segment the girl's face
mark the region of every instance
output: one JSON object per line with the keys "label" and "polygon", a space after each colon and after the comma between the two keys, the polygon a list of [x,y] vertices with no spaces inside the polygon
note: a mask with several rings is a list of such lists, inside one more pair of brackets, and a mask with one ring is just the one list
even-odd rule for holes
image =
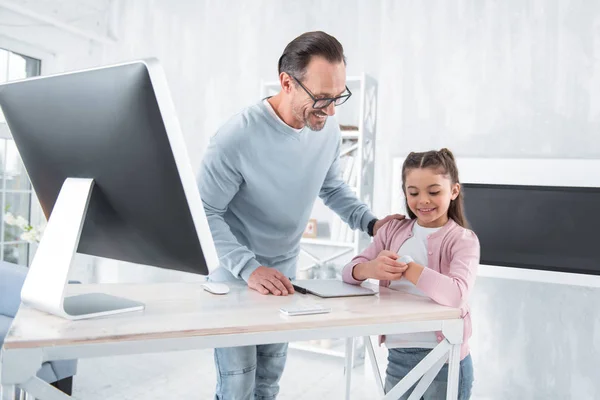
{"label": "girl's face", "polygon": [[432,168],[416,168],[408,171],[406,175],[405,190],[408,205],[411,211],[416,215],[418,224],[424,227],[440,227],[446,224],[448,220],[448,211],[451,200],[455,200],[458,196],[460,191],[460,183],[453,184],[448,176],[441,174],[436,170]]}

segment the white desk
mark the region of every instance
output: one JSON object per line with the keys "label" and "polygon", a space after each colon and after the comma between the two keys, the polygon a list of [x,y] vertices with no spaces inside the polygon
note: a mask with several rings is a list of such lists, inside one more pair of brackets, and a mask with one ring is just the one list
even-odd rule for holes
{"label": "white desk", "polygon": [[[428,299],[382,288],[377,296],[328,299],[320,299],[310,295],[297,294],[285,297],[264,296],[241,285],[232,284],[230,293],[224,296],[211,295],[203,290],[198,283],[175,283],[140,285],[121,284],[105,285],[74,285],[69,288],[69,295],[99,291],[140,301],[146,304],[146,311],[86,320],[69,321],[22,306],[18,313],[6,338],[2,351],[0,369],[0,383],[6,388],[19,387],[41,400],[65,400],[70,398],[34,376],[43,361],[130,354],[151,353],[191,349],[225,347],[329,338],[348,338],[384,334],[442,331],[447,338],[384,399],[397,398],[424,375],[419,386],[426,388],[435,368],[440,367],[449,355],[449,368],[448,399],[457,399],[460,350],[463,333],[463,324],[459,310],[441,306]],[[298,302],[317,302],[333,308],[331,313],[318,315],[287,317],[279,313],[279,308]],[[347,399],[350,378],[347,374]],[[379,395],[383,398],[383,390],[379,388]],[[347,365],[352,357],[347,357]]]}

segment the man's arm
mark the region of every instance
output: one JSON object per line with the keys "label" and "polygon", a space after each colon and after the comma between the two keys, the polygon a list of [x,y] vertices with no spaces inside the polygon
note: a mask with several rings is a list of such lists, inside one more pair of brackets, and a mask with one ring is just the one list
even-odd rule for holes
{"label": "man's arm", "polygon": [[198,179],[198,184],[205,211],[219,258],[220,266],[228,270],[236,277],[241,277],[248,282],[249,275],[261,265],[256,259],[255,254],[246,247],[241,245],[231,231],[224,219],[224,215],[231,201],[238,191],[243,181],[243,176],[229,158],[217,140],[214,136],[204,156]]}
{"label": "man's arm", "polygon": [[372,233],[368,232],[369,224],[376,219],[369,209],[367,205],[360,201],[357,197],[355,193],[346,182],[344,182],[341,176],[339,154],[340,156],[340,145],[338,145],[335,158],[326,176],[320,191],[319,196],[327,206],[339,215],[343,221],[347,223],[353,229],[360,229],[365,232]]}
{"label": "man's arm", "polygon": [[[380,220],[375,217],[369,209],[367,205],[360,201],[353,190],[343,180],[341,176],[340,165],[340,145],[338,145],[335,158],[327,174],[319,195],[323,200],[326,205],[340,216],[344,222],[348,223],[351,229],[360,229],[369,235],[374,237],[379,229],[393,219],[401,220],[406,217],[401,214],[391,214]],[[360,174],[360,171],[355,172]]]}
{"label": "man's arm", "polygon": [[239,190],[244,178],[224,147],[236,141],[227,135],[222,145],[215,136],[211,141],[204,157],[198,179],[198,183],[205,211],[219,258],[220,266],[228,270],[236,277],[241,277],[247,282],[249,287],[263,294],[285,295],[294,293],[293,287],[289,280],[277,270],[263,266],[257,261],[253,252],[245,246],[241,245],[231,231],[229,226],[224,219],[224,215],[230,203]]}

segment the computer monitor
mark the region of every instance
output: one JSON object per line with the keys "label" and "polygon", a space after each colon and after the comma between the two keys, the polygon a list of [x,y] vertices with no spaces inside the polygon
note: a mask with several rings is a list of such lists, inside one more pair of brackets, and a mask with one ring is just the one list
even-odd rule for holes
{"label": "computer monitor", "polygon": [[75,252],[205,275],[218,266],[218,259],[182,134],[163,71],[157,60],[151,59],[51,76],[38,77],[0,85],[0,105],[28,175],[48,222],[22,292],[23,302],[39,309],[68,318],[75,319],[141,309],[142,304],[101,294],[65,297],[64,292],[70,266]]}

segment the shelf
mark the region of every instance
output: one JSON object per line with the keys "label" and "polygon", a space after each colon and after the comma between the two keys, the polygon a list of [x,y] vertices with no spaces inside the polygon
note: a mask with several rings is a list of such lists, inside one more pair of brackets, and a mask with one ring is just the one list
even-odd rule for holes
{"label": "shelf", "polygon": [[330,348],[326,348],[306,342],[295,342],[289,343],[289,348],[293,349],[321,354],[328,355],[336,357],[345,358],[345,345],[344,341],[340,341],[340,343],[335,343],[335,345]]}
{"label": "shelf", "polygon": [[349,242],[333,241],[329,239],[318,239],[306,238],[302,238],[301,240],[301,244],[316,245],[335,247],[342,247],[351,248],[355,247],[353,242]]}
{"label": "shelf", "polygon": [[342,139],[347,139],[358,140],[360,137],[360,132],[358,126],[340,124],[340,128],[341,134]]}
{"label": "shelf", "polygon": [[356,144],[349,147],[342,150],[341,149],[340,156],[340,157],[348,155],[358,149],[358,144]]}

